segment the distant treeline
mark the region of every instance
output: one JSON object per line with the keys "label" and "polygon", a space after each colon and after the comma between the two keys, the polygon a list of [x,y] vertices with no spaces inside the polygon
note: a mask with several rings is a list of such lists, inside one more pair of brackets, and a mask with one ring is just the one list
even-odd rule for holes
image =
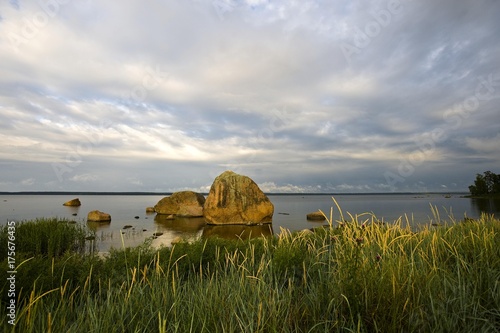
{"label": "distant treeline", "polygon": [[474,183],[474,185],[470,185],[469,188],[470,194],[474,196],[499,195],[500,193],[500,174],[496,174],[490,171],[487,171],[482,174],[477,174]]}

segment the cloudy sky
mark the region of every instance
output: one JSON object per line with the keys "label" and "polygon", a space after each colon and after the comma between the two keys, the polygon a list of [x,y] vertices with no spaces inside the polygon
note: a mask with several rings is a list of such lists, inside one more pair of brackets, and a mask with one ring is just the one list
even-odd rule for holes
{"label": "cloudy sky", "polygon": [[267,192],[346,192],[451,191],[467,190],[477,173],[500,170],[500,2],[495,0],[391,0],[373,1],[349,0],[126,0],[120,1],[102,0],[5,0],[0,3],[0,191],[174,191],[184,189],[207,191],[214,178],[226,169],[250,176]]}

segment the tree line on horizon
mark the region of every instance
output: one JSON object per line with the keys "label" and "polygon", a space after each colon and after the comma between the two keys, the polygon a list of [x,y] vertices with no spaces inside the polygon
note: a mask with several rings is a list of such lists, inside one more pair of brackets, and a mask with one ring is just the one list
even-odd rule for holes
{"label": "tree line on horizon", "polygon": [[482,175],[478,173],[474,182],[474,185],[470,185],[469,188],[471,195],[476,196],[489,195],[493,195],[500,194],[500,174],[496,174],[490,171],[485,171]]}

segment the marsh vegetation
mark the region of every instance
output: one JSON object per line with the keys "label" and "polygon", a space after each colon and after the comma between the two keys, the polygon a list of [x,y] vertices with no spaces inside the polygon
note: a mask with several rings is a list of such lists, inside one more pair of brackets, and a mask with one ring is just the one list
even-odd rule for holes
{"label": "marsh vegetation", "polygon": [[[442,220],[436,208],[434,220],[417,232],[404,225],[402,218],[392,223],[381,223],[373,214],[343,215],[339,207],[335,207],[336,214],[329,215],[329,226],[317,228],[312,232],[290,232],[282,229],[279,237],[231,240],[214,237],[179,244],[154,250],[147,241],[139,247],[112,250],[105,259],[89,251],[86,231],[77,225],[55,220],[41,220],[17,225],[17,294],[18,306],[15,326],[8,325],[5,314],[0,320],[4,332],[407,332],[499,332],[500,325],[500,222],[491,215],[482,215],[480,219]],[[6,302],[6,268],[0,271],[0,282],[3,310]],[[6,228],[0,230],[0,247],[6,248]],[[6,258],[2,255],[2,267],[7,267]]]}

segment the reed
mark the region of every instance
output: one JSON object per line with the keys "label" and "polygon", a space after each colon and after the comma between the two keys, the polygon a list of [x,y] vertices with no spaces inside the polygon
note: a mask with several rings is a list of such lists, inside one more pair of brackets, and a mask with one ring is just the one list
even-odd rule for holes
{"label": "reed", "polygon": [[[61,255],[67,251],[82,253],[87,250],[86,237],[93,233],[88,230],[82,225],[77,223],[73,223],[66,219],[48,218],[43,218],[32,221],[28,221],[17,223],[15,230],[15,243],[18,250],[15,252],[31,256],[42,255],[50,257],[56,257]],[[8,226],[0,226],[0,248],[7,249],[8,231]],[[0,251],[0,261],[5,259],[7,255],[7,251]]]}
{"label": "reed", "polygon": [[[18,276],[28,271],[33,274],[31,287],[23,291],[15,329],[10,327],[3,316],[0,322],[5,331],[39,332],[43,331],[62,332],[312,332],[387,332],[416,331],[435,332],[466,331],[497,332],[500,327],[500,221],[489,215],[463,222],[440,219],[440,226],[433,226],[434,221],[418,232],[412,230],[402,218],[390,224],[378,220],[373,214],[343,215],[336,218],[332,209],[328,226],[311,233],[282,231],[279,237],[233,241],[211,238],[154,250],[148,245],[112,251],[107,259],[85,254],[67,253],[52,260],[35,256],[18,269]],[[51,283],[43,282],[48,276]]]}

